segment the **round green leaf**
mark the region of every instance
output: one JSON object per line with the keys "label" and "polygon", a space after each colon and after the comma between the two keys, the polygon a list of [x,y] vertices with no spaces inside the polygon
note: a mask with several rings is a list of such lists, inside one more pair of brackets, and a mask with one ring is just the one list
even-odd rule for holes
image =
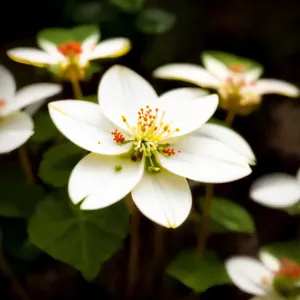
{"label": "round green leaf", "polygon": [[141,10],[144,4],[145,4],[145,0],[109,0],[111,4],[115,5],[116,6],[121,10],[128,13],[135,13]]}
{"label": "round green leaf", "polygon": [[[246,233],[255,233],[255,228],[253,220],[250,214],[241,206],[233,202],[226,199],[218,198],[214,198],[212,202],[210,213],[210,217],[212,221],[212,227],[213,231],[221,232],[224,231],[232,231]],[[203,199],[200,199],[200,206],[204,205],[203,204]]]}
{"label": "round green leaf", "polygon": [[109,207],[103,209],[91,211],[83,211],[71,203],[65,191],[60,191],[54,195],[49,196],[42,202],[38,206],[36,212],[30,220],[28,231],[31,242],[48,254],[57,259],[71,265],[80,271],[87,280],[93,280],[99,272],[102,263],[111,257],[122,245],[123,240],[128,233],[129,223],[129,215],[125,205],[121,202]]}
{"label": "round green leaf", "polygon": [[260,69],[262,73],[263,71],[263,66],[257,62],[253,60],[247,58],[241,57],[231,54],[225,52],[217,51],[206,51],[202,53],[201,57],[202,63],[205,56],[210,56],[222,62],[227,66],[238,64],[242,64],[245,68],[246,71],[249,71],[253,69]]}
{"label": "round green leaf", "polygon": [[83,156],[83,150],[71,143],[65,143],[58,145],[54,146],[47,151],[44,155],[39,168],[38,175],[43,181],[47,183],[56,187],[61,187],[67,184],[71,171]]}
{"label": "round green leaf", "polygon": [[218,258],[214,252],[208,251],[201,255],[193,251],[183,251],[174,259],[168,267],[167,273],[198,293],[203,292],[212,286],[224,284],[231,283],[231,281],[226,272],[225,268],[223,264]]}
{"label": "round green leaf", "polygon": [[35,184],[28,183],[24,175],[23,171],[19,165],[11,163],[1,166],[0,171],[0,178],[1,176],[0,187],[1,192],[0,201],[0,216],[11,217],[22,217],[26,218],[32,214],[38,201],[42,199],[44,194],[42,189],[39,185]]}
{"label": "round green leaf", "polygon": [[146,34],[161,34],[171,29],[174,24],[176,19],[175,15],[169,12],[156,8],[148,8],[141,12],[138,16],[136,20],[136,25],[138,29],[142,32]]}
{"label": "round green leaf", "polygon": [[59,132],[52,121],[50,117],[48,112],[40,111],[36,116],[34,119],[35,126],[35,130],[34,134],[31,138],[32,141],[38,143],[42,143],[56,138],[59,134]]}

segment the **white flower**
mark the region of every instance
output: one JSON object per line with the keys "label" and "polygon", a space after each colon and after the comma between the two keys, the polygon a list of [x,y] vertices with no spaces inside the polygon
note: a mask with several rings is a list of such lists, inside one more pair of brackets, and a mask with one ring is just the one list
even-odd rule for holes
{"label": "white flower", "polygon": [[202,87],[216,89],[220,96],[220,106],[225,109],[229,110],[233,110],[237,113],[246,114],[252,111],[253,107],[260,103],[262,95],[271,93],[280,94],[291,97],[299,97],[299,89],[295,86],[289,83],[283,81],[272,79],[259,79],[262,73],[262,68],[255,68],[246,72],[243,64],[234,64],[228,67],[224,63],[209,55],[205,55],[203,59],[204,68],[200,66],[186,63],[173,63],[160,67],[154,71],[154,76],[159,78],[168,79],[180,80],[193,83]]}
{"label": "white flower", "polygon": [[61,85],[50,83],[41,83],[29,85],[20,89],[20,90],[16,92],[16,84],[12,75],[5,67],[0,66],[0,142],[0,153],[10,152],[25,143],[34,132],[33,127],[34,127],[32,119],[29,114],[24,111],[21,111],[22,108],[36,102],[52,96],[60,92],[62,89]]}
{"label": "white flower", "polygon": [[98,94],[100,105],[89,102],[74,100],[57,101],[49,104],[51,118],[61,132],[74,143],[92,153],[83,158],[73,170],[69,183],[69,196],[75,204],[81,203],[81,209],[99,209],[115,203],[131,192],[135,204],[144,215],[157,223],[167,227],[177,227],[188,217],[192,203],[191,193],[186,178],[206,182],[228,182],[247,176],[251,171],[248,162],[256,159],[247,143],[233,131],[214,124],[204,124],[216,110],[218,103],[217,95],[203,97],[203,90],[194,88],[187,88],[171,91],[159,97],[149,83],[133,71],[123,66],[114,66],[105,73],[100,83]]}
{"label": "white flower", "polygon": [[252,185],[250,189],[250,196],[254,201],[266,206],[274,208],[286,208],[295,204],[300,201],[300,169],[295,177],[291,175],[282,173],[278,173],[270,174],[263,176],[257,179]]}
{"label": "white flower", "polygon": [[21,47],[10,49],[7,53],[10,58],[18,62],[43,67],[54,65],[57,65],[61,71],[65,71],[70,66],[76,66],[79,70],[83,70],[89,65],[89,61],[97,59],[110,58],[118,57],[126,54],[131,48],[131,42],[126,38],[112,38],[98,43],[100,36],[98,32],[85,39],[82,43],[78,41],[69,41],[63,44],[57,45],[47,40],[41,40],[39,44],[42,49]]}
{"label": "white flower", "polygon": [[[299,299],[294,297],[289,298],[288,293],[295,296],[295,292],[297,295],[297,281],[300,275],[300,266],[294,261],[284,258],[279,261],[274,257],[270,255],[262,255],[261,258],[263,263],[255,259],[245,256],[238,256],[228,259],[225,264],[226,269],[233,283],[243,291],[256,296],[250,300],[278,300]],[[281,285],[283,281],[285,285]],[[289,290],[285,288],[289,286]]]}

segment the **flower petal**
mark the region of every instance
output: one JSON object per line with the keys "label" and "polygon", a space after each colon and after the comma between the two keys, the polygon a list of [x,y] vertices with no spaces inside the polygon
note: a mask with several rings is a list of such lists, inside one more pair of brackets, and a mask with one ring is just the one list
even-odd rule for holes
{"label": "flower petal", "polygon": [[300,93],[300,90],[294,85],[284,81],[272,79],[262,79],[257,81],[256,86],[255,86],[259,94],[270,94],[274,93],[275,94],[279,94],[291,97],[298,97]]}
{"label": "flower petal", "polygon": [[197,129],[207,121],[213,115],[216,110],[218,106],[219,100],[218,95],[203,96],[203,92],[200,88],[200,92],[196,89],[191,88],[189,89],[176,89],[168,92],[163,95],[159,98],[159,106],[166,112],[165,116],[163,120],[165,124],[172,123],[175,128],[179,128],[179,131],[174,133],[172,136],[179,136],[184,135]]}
{"label": "flower petal", "polygon": [[95,47],[97,44],[100,38],[100,36],[98,32],[87,37],[82,43],[82,49],[84,54],[90,53]]}
{"label": "flower petal", "polygon": [[224,126],[216,124],[207,123],[202,126],[195,132],[192,134],[197,135],[205,136],[217,140],[225,144],[237,152],[242,156],[246,158],[247,163],[251,164],[255,164],[256,160],[255,156],[250,146],[245,139],[233,130]]}
{"label": "flower petal", "polygon": [[65,56],[61,53],[59,51],[56,44],[53,43],[46,40],[41,39],[39,42],[40,47],[48,54],[53,57],[55,57],[57,61],[65,61],[67,60]]}
{"label": "flower petal", "polygon": [[218,88],[221,82],[215,77],[203,68],[197,65],[182,63],[177,63],[175,64],[168,64],[164,66],[158,68],[154,71],[153,76],[158,78],[176,80],[180,80],[198,85],[205,88]]}
{"label": "flower petal", "polygon": [[134,162],[129,159],[121,158],[118,156],[105,156],[92,153],[85,157],[76,165],[71,174],[69,185],[69,195],[72,201],[76,204],[83,200],[80,208],[88,210],[103,208],[112,204],[120,200],[130,192],[142,177],[144,170],[144,161]]}
{"label": "flower petal", "polygon": [[7,105],[13,100],[15,94],[16,88],[16,84],[14,78],[12,74],[8,69],[1,65],[0,66],[0,100],[4,101],[4,106],[0,108],[2,109],[6,109]]}
{"label": "flower petal", "polygon": [[251,169],[242,157],[226,145],[216,140],[206,137],[191,134],[172,144],[171,141],[171,148],[181,152],[167,157],[159,154],[159,160],[162,166],[171,172],[183,177],[196,181],[210,183],[222,183],[237,180],[251,174]]}
{"label": "flower petal", "polygon": [[263,69],[261,68],[255,68],[250,70],[245,73],[246,80],[250,82],[256,81],[262,74],[263,73]]}
{"label": "flower petal", "polygon": [[128,131],[128,129],[122,120],[122,116],[125,116],[130,125],[135,126],[137,122],[138,110],[145,107],[147,105],[152,105],[157,103],[157,95],[155,91],[152,87],[146,80],[136,73],[128,68],[119,65],[115,65],[108,70],[103,76],[99,86],[98,97],[101,109],[105,116],[111,120],[114,123]]}
{"label": "flower petal", "polygon": [[104,117],[100,110],[99,105],[90,102],[77,100],[64,100],[62,101],[57,101],[49,103],[49,112],[53,121],[62,134],[63,134],[75,144],[89,151],[100,154],[115,155],[127,152],[131,146],[129,143],[121,146],[116,144],[113,140],[111,133],[117,127]]}
{"label": "flower petal", "polygon": [[91,60],[103,58],[114,58],[125,55],[125,54],[129,52],[131,48],[131,44],[129,39],[125,38],[112,38],[99,43],[92,51],[86,53],[86,56],[87,60]]}
{"label": "flower petal", "polygon": [[220,80],[226,80],[228,76],[230,76],[231,73],[227,66],[220,61],[209,55],[204,55],[203,58],[203,62],[204,66],[212,75],[216,77]]}
{"label": "flower petal", "polygon": [[296,175],[297,180],[300,185],[300,168],[299,168]]}
{"label": "flower petal", "polygon": [[165,170],[162,170],[154,174],[153,173],[145,172],[141,180],[133,190],[132,195],[133,200],[138,208],[146,217],[159,224],[168,228],[175,228],[181,225],[187,218],[190,212],[192,204],[192,198],[189,186],[186,179],[171,173]]}
{"label": "flower petal", "polygon": [[269,269],[274,272],[276,272],[280,270],[280,261],[274,256],[270,253],[266,251],[262,250],[259,254],[259,257],[263,264]]}
{"label": "flower petal", "polygon": [[269,270],[261,263],[259,261],[249,257],[243,256],[238,256],[227,260],[225,264],[226,269],[230,277],[236,286],[237,286],[243,291],[254,295],[261,296],[266,295],[271,286],[273,277],[273,273]]}
{"label": "flower petal", "polygon": [[0,141],[1,139],[0,148],[0,153],[6,153],[14,150],[24,144],[30,137],[33,133],[33,122],[31,118],[26,113],[22,112],[17,112],[1,119],[0,124]]}
{"label": "flower petal", "polygon": [[58,61],[54,56],[51,56],[47,53],[43,51],[33,48],[23,48],[19,47],[21,48],[14,48],[8,51],[7,54],[12,60],[22,63],[42,67],[44,67],[51,64],[55,64],[59,62]]}
{"label": "flower petal", "polygon": [[288,174],[278,173],[274,173],[263,176],[256,180],[252,185],[250,189],[250,197],[256,202],[269,207],[278,208],[283,208],[288,207],[296,203],[300,200],[300,187],[299,183],[295,177]]}
{"label": "flower petal", "polygon": [[62,86],[58,84],[50,83],[39,83],[35,84],[32,84],[24,87],[18,90],[13,101],[12,100],[5,111],[6,114],[19,110],[29,105],[53,96],[61,92],[62,90]]}

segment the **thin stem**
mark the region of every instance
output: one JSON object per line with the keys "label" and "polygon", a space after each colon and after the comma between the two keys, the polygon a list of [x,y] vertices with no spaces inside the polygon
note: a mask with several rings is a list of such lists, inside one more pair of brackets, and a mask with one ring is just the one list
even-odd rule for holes
{"label": "thin stem", "polygon": [[139,254],[140,243],[139,236],[139,232],[140,218],[141,216],[139,212],[132,201],[132,199],[128,199],[132,213],[131,224],[131,229],[130,250],[129,254],[128,273],[127,284],[126,299],[132,299],[138,276]]}
{"label": "thin stem", "polygon": [[18,151],[19,156],[19,160],[22,167],[25,175],[29,183],[35,183],[35,178],[33,172],[32,167],[28,154],[27,150],[25,145],[24,145],[20,147]]}
{"label": "thin stem", "polygon": [[19,282],[17,278],[15,276],[12,269],[6,259],[3,252],[3,235],[1,231],[0,234],[0,272],[11,281],[13,289],[14,294],[20,299],[23,300],[30,300],[29,296],[28,296],[26,291]]}
{"label": "thin stem", "polygon": [[232,124],[236,114],[234,110],[229,110],[229,111],[226,118],[224,122],[229,126]]}
{"label": "thin stem", "polygon": [[199,232],[199,236],[198,240],[197,251],[201,254],[205,251],[208,235],[209,237],[209,231],[210,211],[211,207],[213,198],[213,185],[211,184],[206,184],[205,189],[205,196],[203,210],[201,226]]}
{"label": "thin stem", "polygon": [[73,92],[74,95],[76,99],[81,100],[83,100],[83,96],[80,85],[79,80],[76,78],[72,78],[71,81]]}

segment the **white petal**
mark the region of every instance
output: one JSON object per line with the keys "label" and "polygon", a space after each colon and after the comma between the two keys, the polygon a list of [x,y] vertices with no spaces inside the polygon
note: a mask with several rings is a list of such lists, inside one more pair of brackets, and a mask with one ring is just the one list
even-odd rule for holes
{"label": "white petal", "polygon": [[259,252],[259,257],[263,264],[272,271],[275,272],[279,271],[280,269],[280,261],[274,256],[270,253],[266,251],[263,250]]}
{"label": "white petal", "polygon": [[284,81],[272,79],[262,79],[257,81],[256,86],[255,86],[259,94],[271,94],[269,93],[279,94],[291,97],[298,97],[300,93],[299,89],[294,85]]}
{"label": "white petal", "polygon": [[99,40],[100,36],[98,33],[96,33],[91,35],[84,40],[82,44],[82,49],[84,54],[90,53],[96,46]]}
{"label": "white petal", "polygon": [[248,143],[244,139],[244,138],[237,133],[231,129],[217,124],[206,123],[202,126],[195,132],[192,134],[196,135],[200,134],[200,135],[209,137],[219,141],[223,143],[237,152],[242,156],[246,158],[248,164],[255,164],[256,160],[255,156],[251,148]]}
{"label": "white petal", "polygon": [[198,85],[202,87],[213,88],[218,88],[221,82],[218,79],[203,68],[197,65],[181,63],[174,64],[169,64],[158,68],[153,72],[154,77],[165,79],[180,80]]}
{"label": "white petal", "polygon": [[263,69],[261,68],[255,68],[245,73],[246,80],[249,82],[251,82],[255,81],[262,75],[263,71]]}
{"label": "white petal", "polygon": [[[273,277],[273,273],[269,270],[261,263],[259,261],[249,257],[243,256],[238,256],[230,259],[226,261],[225,266],[228,273],[233,282],[237,286],[243,291],[254,295],[261,296],[266,295],[267,291],[271,287]],[[264,282],[268,282],[269,284],[264,285]]]}
{"label": "white petal", "polygon": [[226,80],[227,78],[230,74],[230,72],[226,65],[224,64],[220,61],[209,55],[204,55],[203,58],[203,63],[206,69],[212,74],[220,80]]}
{"label": "white petal", "polygon": [[0,122],[0,153],[4,153],[12,151],[24,144],[30,137],[33,133],[33,122],[31,118],[26,113],[22,112],[17,112],[1,119]]}
{"label": "white petal", "polygon": [[160,107],[166,112],[165,117],[163,120],[165,124],[172,123],[172,127],[179,128],[179,132],[174,133],[174,136],[180,136],[188,133],[193,131],[197,129],[207,121],[213,115],[216,110],[218,106],[219,100],[218,95],[203,96],[202,90],[200,90],[200,95],[197,89],[190,89],[188,94],[187,92],[183,93],[181,89],[176,89],[162,95],[159,99],[159,103]]}
{"label": "white petal", "polygon": [[90,60],[104,58],[113,58],[121,56],[126,54],[131,48],[131,44],[129,39],[123,38],[112,38],[99,43],[92,51],[86,54],[87,61],[88,60]]}
{"label": "white petal", "polygon": [[[72,201],[76,204],[85,199],[81,205],[81,209],[89,210],[102,208],[110,205],[120,200],[128,194],[140,180],[144,171],[144,161],[134,162],[129,159],[121,158],[117,156],[105,156],[92,153],[82,159],[75,167],[71,174],[69,185],[69,195]],[[117,168],[122,168],[119,170],[115,169]]]}
{"label": "white petal", "polygon": [[15,61],[27,64],[31,64],[36,66],[40,66],[42,67],[50,64],[54,64],[58,63],[58,60],[53,56],[51,56],[47,53],[43,51],[33,48],[13,48],[7,52],[8,56]]}
{"label": "white petal", "polygon": [[14,78],[12,74],[8,69],[1,65],[0,66],[0,100],[4,101],[2,106],[1,104],[0,112],[2,108],[3,109],[7,109],[6,108],[14,97],[16,89],[16,84]]}
{"label": "white petal", "polygon": [[181,87],[183,88],[179,88],[173,89],[164,93],[158,98],[163,99],[165,100],[163,101],[173,101],[175,94],[177,98],[187,99],[185,100],[187,101],[192,101],[196,100],[201,97],[207,96],[209,94],[208,90],[197,87]]}
{"label": "white petal", "polygon": [[50,83],[36,83],[38,84],[34,84],[26,86],[17,91],[17,92],[14,99],[10,103],[5,111],[6,114],[15,111],[19,110],[29,105],[53,96],[61,92],[62,90],[62,86],[58,84]]}
{"label": "white petal", "polygon": [[114,125],[105,118],[101,112],[99,105],[90,102],[77,100],[64,100],[62,101],[57,101],[49,103],[49,112],[53,121],[62,134],[63,134],[75,144],[89,151],[101,154],[114,155],[127,152],[131,146],[129,143],[121,146],[116,144],[113,140],[111,133],[117,127]]}
{"label": "white petal", "polygon": [[99,86],[98,97],[101,109],[105,116],[111,120],[114,123],[126,130],[128,129],[122,120],[122,116],[125,116],[131,126],[135,126],[137,122],[137,113],[140,108],[145,108],[146,105],[154,106],[157,102],[157,94],[150,84],[142,77],[130,69],[123,66],[115,65],[108,70],[103,76]]}
{"label": "white petal", "polygon": [[158,224],[159,224],[168,228],[175,228],[181,225],[187,218],[190,212],[192,204],[192,198],[189,186],[186,179],[178,176],[162,169],[160,172],[153,174],[154,173],[145,172],[141,180],[133,190],[132,195],[133,200],[140,211],[147,217]]}
{"label": "white petal", "polygon": [[190,179],[196,181],[210,183],[222,183],[237,180],[250,174],[251,170],[244,158],[243,158],[230,148],[224,144],[216,140],[201,136],[195,136],[193,134],[184,137],[180,140],[173,144],[171,142],[171,148],[181,152],[167,157],[160,154],[159,159],[163,167],[176,174]]}
{"label": "white petal", "polygon": [[43,50],[51,56],[56,58],[57,61],[62,61],[66,60],[65,56],[58,50],[57,45],[46,40],[41,40],[40,39],[39,44],[42,49]]}
{"label": "white petal", "polygon": [[279,208],[283,208],[288,207],[296,203],[300,200],[300,187],[299,183],[296,178],[290,175],[281,173],[276,173],[263,176],[256,180],[252,185],[250,189],[250,196],[254,201],[266,206],[270,207]]}

